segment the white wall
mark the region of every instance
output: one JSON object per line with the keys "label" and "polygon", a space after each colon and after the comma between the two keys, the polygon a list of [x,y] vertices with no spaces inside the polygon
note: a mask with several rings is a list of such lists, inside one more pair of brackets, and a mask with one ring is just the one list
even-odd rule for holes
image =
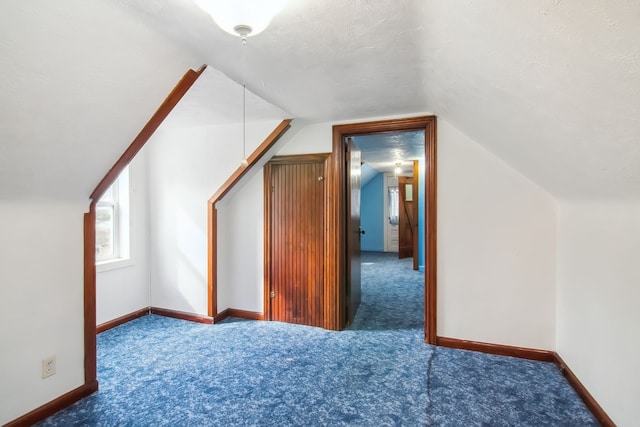
{"label": "white wall", "polygon": [[[438,335],[493,343],[555,350],[556,221],[556,205],[551,196],[443,120],[438,119]],[[332,137],[332,123],[322,123],[307,126],[289,143],[282,148],[278,154],[298,154],[331,151]]]}
{"label": "white wall", "polygon": [[555,346],[556,222],[556,205],[551,196],[445,121],[440,118],[438,127],[438,335],[484,342],[554,350]]}
{"label": "white wall", "polygon": [[263,173],[261,169],[260,172],[254,175],[241,190],[231,197],[225,198],[218,206],[218,245],[219,250],[218,267],[219,311],[230,308],[263,313],[264,257],[264,208],[263,203],[264,186]]}
{"label": "white wall", "polygon": [[640,311],[637,306],[640,299],[640,264],[637,259],[640,252],[640,202],[589,201],[561,203],[559,213],[559,241],[557,351],[594,397],[618,425],[637,425],[638,417],[637,404],[640,400],[640,369],[637,362],[640,351],[640,335],[637,330],[640,323]]}
{"label": "white wall", "polygon": [[148,201],[149,197],[148,180],[148,160],[147,149],[143,148],[129,165],[129,179],[130,189],[129,193],[130,215],[129,229],[130,233],[130,258],[122,267],[103,271],[99,267],[96,276],[96,316],[98,325],[149,306],[150,302],[149,236],[149,220]]}
{"label": "white wall", "polygon": [[279,150],[277,155],[292,155],[316,153],[328,153],[332,152],[332,123],[317,123],[315,124],[308,124],[299,131],[296,136]]}
{"label": "white wall", "polygon": [[[89,206],[88,202],[74,202],[31,200],[27,201],[0,202],[0,235],[2,239],[0,252],[0,425],[8,422],[52,400],[84,383],[83,307],[83,214]],[[57,358],[57,374],[41,380],[41,360],[53,355]]]}
{"label": "white wall", "polygon": [[[223,126],[176,129],[163,129],[156,134],[149,143],[150,228],[151,306],[207,315],[207,295],[207,201],[240,164],[242,156],[242,125],[228,125]],[[247,153],[252,152],[271,132],[281,122],[278,120],[247,124]],[[228,255],[226,243],[219,242],[219,280],[231,277],[236,278],[240,271],[247,268],[246,262],[237,267],[223,262]],[[223,283],[219,288],[218,299],[218,312],[230,306],[233,291],[228,290]],[[239,227],[219,222],[218,229],[228,231]],[[240,242],[242,237],[232,236]],[[229,267],[233,272],[225,271]]]}

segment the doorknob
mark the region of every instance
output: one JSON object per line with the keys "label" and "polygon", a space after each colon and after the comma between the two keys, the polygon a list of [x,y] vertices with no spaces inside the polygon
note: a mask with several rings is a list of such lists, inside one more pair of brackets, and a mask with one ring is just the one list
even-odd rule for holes
{"label": "doorknob", "polygon": [[365,235],[366,234],[365,230],[360,227],[359,228],[359,232],[361,235]]}

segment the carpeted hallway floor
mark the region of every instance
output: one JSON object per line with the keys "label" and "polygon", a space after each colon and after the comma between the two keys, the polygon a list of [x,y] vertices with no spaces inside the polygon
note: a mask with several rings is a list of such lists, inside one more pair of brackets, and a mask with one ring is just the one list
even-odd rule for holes
{"label": "carpeted hallway floor", "polygon": [[359,426],[418,425],[469,426],[475,425],[516,426],[574,426],[597,425],[592,416],[553,364],[433,347],[423,343],[423,275],[411,269],[410,260],[397,261],[395,254],[363,253],[363,298],[354,323],[345,331],[333,332],[316,328],[272,322],[232,321],[210,326],[150,315],[100,334],[98,338],[98,392],[39,424],[45,426],[157,426],[202,426],[267,425],[279,426],[354,425]]}

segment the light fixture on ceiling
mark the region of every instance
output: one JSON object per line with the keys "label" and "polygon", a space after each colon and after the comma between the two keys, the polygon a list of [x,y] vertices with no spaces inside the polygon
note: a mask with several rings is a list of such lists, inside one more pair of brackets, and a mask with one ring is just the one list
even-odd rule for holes
{"label": "light fixture on ceiling", "polygon": [[243,47],[243,82],[242,86],[243,122],[243,156],[241,162],[241,167],[247,167],[249,163],[246,154],[246,87],[247,59],[246,46],[248,37],[257,35],[267,27],[273,17],[284,7],[286,0],[241,0],[194,0],[195,4],[211,16],[218,26],[228,33],[240,37]]}
{"label": "light fixture on ceiling", "polygon": [[401,166],[402,166],[401,162],[397,162],[396,164],[395,162],[395,170],[394,168],[395,175],[398,175],[403,172],[402,171]]}
{"label": "light fixture on ceiling", "polygon": [[284,8],[287,0],[194,0],[195,4],[211,16],[219,27],[228,33],[234,35],[239,35],[244,39],[249,36],[254,36],[265,30],[273,17]]}

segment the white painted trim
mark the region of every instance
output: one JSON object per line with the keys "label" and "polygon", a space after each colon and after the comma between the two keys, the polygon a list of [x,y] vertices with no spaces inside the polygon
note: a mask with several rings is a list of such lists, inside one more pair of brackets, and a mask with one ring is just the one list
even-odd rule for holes
{"label": "white painted trim", "polygon": [[134,265],[133,259],[129,258],[118,258],[112,259],[96,263],[96,273],[99,273],[119,269],[129,267]]}

